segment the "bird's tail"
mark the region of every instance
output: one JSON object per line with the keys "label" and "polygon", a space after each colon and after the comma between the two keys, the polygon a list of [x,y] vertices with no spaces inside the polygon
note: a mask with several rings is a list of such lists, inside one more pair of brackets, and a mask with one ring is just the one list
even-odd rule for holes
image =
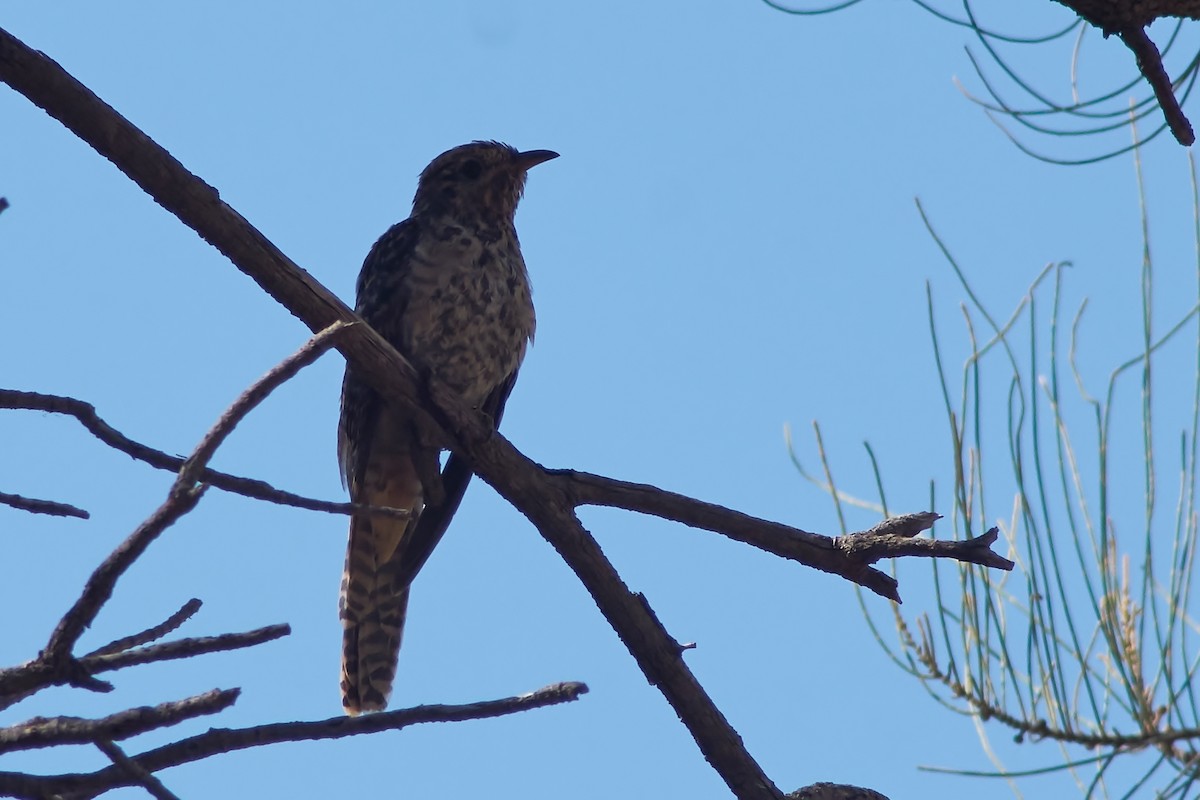
{"label": "bird's tail", "polygon": [[341,675],[342,704],[349,715],[386,708],[395,676],[409,593],[409,586],[400,584],[396,578],[401,559],[398,547],[407,529],[415,524],[419,500],[398,496],[393,492],[371,493],[365,501],[372,505],[414,509],[412,518],[358,515],[352,517],[339,609],[344,630]]}

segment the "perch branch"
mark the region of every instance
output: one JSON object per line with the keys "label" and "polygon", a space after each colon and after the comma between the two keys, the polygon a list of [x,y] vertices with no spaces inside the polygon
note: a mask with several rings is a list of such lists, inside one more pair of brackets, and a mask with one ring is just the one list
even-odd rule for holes
{"label": "perch branch", "polygon": [[[349,308],[297,266],[221,199],[215,190],[185,169],[178,161],[43,54],[32,50],[0,29],[0,78],[55,118],[117,166],[164,207],[216,247],[269,294],[316,332],[338,321],[348,323],[358,321]],[[745,749],[739,737],[678,658],[673,640],[652,622],[572,515],[562,520],[553,510],[548,516],[561,522],[567,532],[554,543],[560,552],[575,543],[588,549],[571,567],[590,576],[584,582],[593,594],[612,594],[597,601],[608,615],[619,605],[623,613],[617,620],[610,617],[652,683],[661,687],[684,719],[693,722],[698,715],[721,723],[697,727],[692,731],[701,749],[739,798],[779,798],[781,794]],[[408,407],[421,429],[432,432],[440,428],[415,398],[422,396],[415,371],[379,334],[363,324],[348,329],[338,348],[371,385],[391,401]],[[503,479],[493,462],[482,475],[490,484]],[[502,442],[514,456],[522,459],[503,438],[495,435],[492,444]]]}

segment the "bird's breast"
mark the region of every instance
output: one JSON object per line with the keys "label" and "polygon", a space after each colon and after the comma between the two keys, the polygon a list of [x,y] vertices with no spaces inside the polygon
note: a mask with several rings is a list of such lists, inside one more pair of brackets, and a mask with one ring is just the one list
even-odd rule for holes
{"label": "bird's breast", "polygon": [[419,365],[436,375],[442,382],[462,393],[466,401],[477,405],[519,365],[534,328],[534,314],[528,278],[515,233],[467,230],[457,225],[445,225],[416,249],[405,348]]}

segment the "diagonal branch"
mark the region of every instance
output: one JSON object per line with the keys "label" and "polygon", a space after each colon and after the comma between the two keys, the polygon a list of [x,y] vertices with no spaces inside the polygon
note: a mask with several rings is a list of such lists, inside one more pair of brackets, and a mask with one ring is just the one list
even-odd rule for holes
{"label": "diagonal branch", "polygon": [[337,321],[315,334],[295,353],[278,364],[241,394],[210,429],[179,471],[177,483],[181,488],[199,482],[207,465],[217,450],[238,424],[274,390],[293,377],[303,368],[310,365],[328,350],[351,323]]}
{"label": "diagonal branch", "polygon": [[120,747],[110,740],[100,739],[93,743],[117,766],[123,770],[157,800],[180,800],[178,796],[168,790],[159,779],[131,759]]}
{"label": "diagonal branch", "polygon": [[[69,665],[74,646],[85,629],[91,625],[102,606],[110,599],[118,579],[164,530],[196,506],[206,487],[195,482],[212,455],[237,424],[272,391],[331,347],[335,338],[347,329],[344,325],[336,322],[311,338],[295,353],[273,368],[240,396],[209,431],[181,469],[166,501],[98,567],[89,578],[80,597],[55,628],[40,659],[52,665]],[[91,687],[103,691],[99,685]]]}
{"label": "diagonal branch", "polygon": [[1161,54],[1146,32],[1146,28],[1156,19],[1163,17],[1200,18],[1200,3],[1195,0],[1174,0],[1170,2],[1135,0],[1058,0],[1108,37],[1115,33],[1136,56],[1138,69],[1150,85],[1172,133],[1180,144],[1191,146],[1195,141],[1195,134],[1174,93],[1174,88],[1162,62]]}
{"label": "diagonal branch", "polygon": [[1174,93],[1174,88],[1162,62],[1160,51],[1142,27],[1132,27],[1121,31],[1119,35],[1122,40],[1136,56],[1138,68],[1152,88],[1172,133],[1179,143],[1190,147],[1195,141],[1195,134]]}
{"label": "diagonal branch", "polygon": [[80,597],[59,622],[39,659],[56,673],[56,682],[62,680],[76,686],[83,686],[98,691],[111,691],[111,685],[89,682],[86,673],[79,672],[71,654],[78,639],[94,620],[102,606],[110,599],[117,580],[160,534],[195,507],[203,493],[203,486],[178,490],[173,488],[167,500],[109,555],[90,576]]}
{"label": "diagonal branch", "polygon": [[135,634],[117,639],[89,653],[87,657],[94,657],[114,654],[123,652],[159,639],[177,629],[200,610],[203,604],[198,598],[192,598],[163,622]]}

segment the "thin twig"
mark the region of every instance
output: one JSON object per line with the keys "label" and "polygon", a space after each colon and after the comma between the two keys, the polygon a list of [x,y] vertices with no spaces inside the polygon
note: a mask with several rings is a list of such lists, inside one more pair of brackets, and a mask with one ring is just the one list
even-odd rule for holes
{"label": "thin twig", "polygon": [[157,800],[180,800],[177,795],[168,790],[158,778],[143,768],[129,757],[121,748],[112,741],[107,739],[101,739],[93,742],[114,764],[123,770]]}
{"label": "thin twig", "polygon": [[192,598],[166,620],[159,624],[135,634],[117,639],[89,653],[85,658],[107,655],[123,652],[159,639],[177,629],[200,610],[203,602],[196,598]]}
{"label": "thin twig", "polygon": [[246,648],[274,640],[290,634],[290,626],[286,624],[275,624],[245,632],[223,634],[205,637],[194,637],[142,647],[124,652],[89,656],[80,659],[81,665],[91,673],[111,671],[132,666],[169,660],[183,659],[205,654]]}
{"label": "thin twig", "polygon": [[110,597],[118,579],[164,530],[196,506],[206,486],[195,482],[212,455],[241,419],[271,392],[306,365],[311,363],[331,346],[336,335],[345,330],[346,326],[336,323],[312,337],[294,354],[269,371],[238,398],[207,433],[182,468],[163,505],[105,559],[89,578],[81,596],[64,616],[52,634],[42,658],[51,665],[68,665],[76,642]]}
{"label": "thin twig", "polygon": [[[181,490],[173,488],[167,500],[106,558],[89,578],[80,597],[57,625],[41,657],[44,662],[66,671],[73,662],[71,652],[82,633],[91,625],[102,606],[110,599],[117,580],[161,533],[196,506],[204,490],[203,485]],[[85,685],[77,676],[73,676],[69,682],[73,685]],[[97,685],[89,687],[101,691]]]}
{"label": "thin twig", "polygon": [[242,420],[273,391],[324,354],[333,344],[336,337],[349,327],[350,323],[336,321],[314,335],[296,352],[277,365],[240,395],[206,434],[179,472],[178,485],[182,488],[197,482],[216,451]]}
{"label": "thin twig", "polygon": [[87,511],[68,504],[52,501],[24,497],[19,495],[0,492],[0,504],[8,506],[33,513],[55,516],[71,517],[89,520],[90,516]]}
{"label": "thin twig", "polygon": [[[207,637],[194,637],[108,654],[92,654],[73,662],[75,673],[89,677],[102,672],[113,671],[137,665],[189,658],[200,655],[251,647],[289,635],[291,631],[287,624],[276,624],[241,633],[230,633]],[[36,659],[25,664],[0,671],[0,711],[7,708],[43,689],[71,682],[71,673],[64,674],[45,660]]]}
{"label": "thin twig", "polygon": [[[129,438],[102,419],[91,404],[71,397],[5,389],[0,389],[0,409],[34,410],[71,416],[99,441],[135,459],[161,470],[178,473],[186,459],[171,455]],[[401,517],[409,515],[407,510],[340,502],[322,501],[275,488],[265,481],[233,475],[207,467],[199,476],[198,481],[228,492],[281,505],[328,513],[347,515],[365,512]]]}

